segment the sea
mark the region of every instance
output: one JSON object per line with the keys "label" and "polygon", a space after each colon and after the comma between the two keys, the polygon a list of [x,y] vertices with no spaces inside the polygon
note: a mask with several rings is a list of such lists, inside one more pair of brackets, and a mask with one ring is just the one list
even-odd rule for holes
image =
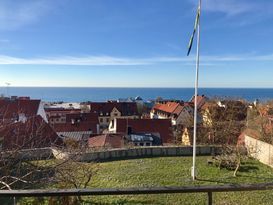
{"label": "sea", "polygon": [[[140,96],[144,100],[152,100],[160,97],[164,99],[177,99],[187,101],[194,95],[194,88],[118,88],[86,87],[16,87],[0,87],[0,94],[6,96],[28,96],[34,99],[40,99],[44,101],[51,102],[57,102],[61,101],[66,102],[82,102],[91,101],[95,102],[111,100],[116,100],[123,98],[135,97]],[[265,101],[273,99],[273,88],[199,88],[198,93],[200,95],[204,95],[210,98],[223,98],[240,99],[244,99],[250,102],[256,100]]]}

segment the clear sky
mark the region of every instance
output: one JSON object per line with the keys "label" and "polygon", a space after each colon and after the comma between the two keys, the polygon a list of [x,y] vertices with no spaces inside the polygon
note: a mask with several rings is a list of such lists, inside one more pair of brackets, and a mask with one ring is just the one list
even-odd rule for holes
{"label": "clear sky", "polygon": [[[186,56],[188,43],[193,27],[196,12],[197,0],[32,0],[0,0],[0,86],[4,86],[7,81],[13,86],[64,86],[129,87],[194,87],[194,78],[196,42],[190,56]],[[273,87],[273,1],[267,0],[203,0],[203,7],[201,19],[201,50],[200,87]]]}

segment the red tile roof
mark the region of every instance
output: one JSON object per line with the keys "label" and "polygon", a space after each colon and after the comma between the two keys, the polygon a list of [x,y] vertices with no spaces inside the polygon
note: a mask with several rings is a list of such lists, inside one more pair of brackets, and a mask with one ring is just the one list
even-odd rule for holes
{"label": "red tile roof", "polygon": [[116,119],[117,127],[116,133],[123,133],[127,134],[127,126],[131,128],[132,132],[137,133],[159,133],[162,141],[162,143],[169,143],[173,141],[172,127],[170,119],[127,119],[118,119],[120,118]]}
{"label": "red tile roof", "polygon": [[92,131],[92,133],[97,133],[97,123],[90,122],[86,121],[88,122],[81,122],[77,123],[76,121],[73,125],[70,121],[70,123],[60,123],[54,124],[53,129],[57,132],[75,132],[88,131]]}
{"label": "red tile roof", "polygon": [[158,110],[171,114],[180,106],[180,104],[175,102],[168,102],[165,104],[156,104],[153,108],[154,110]]}
{"label": "red tile roof", "polygon": [[70,114],[66,114],[66,122],[70,122],[70,124],[72,120],[76,120],[75,121],[79,120],[81,122],[90,122],[98,124],[98,114],[96,113],[68,113]]}
{"label": "red tile roof", "polygon": [[36,116],[29,118],[25,123],[21,122],[7,124],[0,127],[0,137],[2,137],[2,149],[8,150],[11,149],[20,149],[35,148],[48,147],[54,145],[62,145],[62,140],[58,136],[54,130],[50,127],[48,123],[45,122],[41,116],[37,115]]}
{"label": "red tile roof", "polygon": [[185,106],[178,105],[180,106],[177,106],[175,110],[174,110],[172,114],[176,115],[177,116],[181,113],[184,107]]}
{"label": "red tile roof", "polygon": [[105,147],[118,148],[122,148],[124,144],[123,139],[123,135],[117,134],[103,134],[105,135],[100,135],[89,138],[88,143],[89,147]]}
{"label": "red tile roof", "polygon": [[[197,107],[200,108],[205,104],[208,99],[206,96],[202,95],[197,95]],[[194,103],[195,103],[195,97],[194,95],[191,99],[191,102]]]}
{"label": "red tile roof", "polygon": [[49,113],[53,113],[57,112],[64,113],[80,113],[81,111],[81,109],[77,109],[65,108],[45,108],[45,111]]}
{"label": "red tile roof", "polygon": [[25,114],[26,118],[35,116],[36,115],[37,115],[40,103],[40,100],[19,99],[18,99],[0,99],[0,120],[7,119],[15,119],[19,117],[17,116],[21,113]]}
{"label": "red tile roof", "polygon": [[109,116],[110,114],[114,108],[115,108],[120,111],[122,116],[126,116],[139,115],[137,107],[137,104],[134,102],[91,102],[90,104],[89,102],[90,108],[90,112],[97,112],[100,116],[101,112],[104,116],[108,114]]}
{"label": "red tile roof", "polygon": [[201,108],[203,110],[209,109],[210,108],[215,109],[213,108],[217,107],[219,106],[214,102],[205,102]]}

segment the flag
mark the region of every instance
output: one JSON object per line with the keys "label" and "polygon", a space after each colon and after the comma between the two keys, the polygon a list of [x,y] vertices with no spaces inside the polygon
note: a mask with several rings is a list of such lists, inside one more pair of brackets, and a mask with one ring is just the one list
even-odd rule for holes
{"label": "flag", "polygon": [[195,21],[193,33],[192,34],[188,45],[188,49],[187,56],[189,55],[192,47],[194,37],[197,27],[198,23],[199,25],[200,11],[200,7],[199,5],[197,12]]}

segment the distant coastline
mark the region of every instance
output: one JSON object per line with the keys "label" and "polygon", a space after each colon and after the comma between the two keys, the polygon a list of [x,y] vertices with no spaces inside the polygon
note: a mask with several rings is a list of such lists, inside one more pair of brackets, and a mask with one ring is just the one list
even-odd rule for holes
{"label": "distant coastline", "polygon": [[[120,98],[124,98],[140,96],[145,100],[156,99],[154,98],[161,97],[167,99],[178,99],[186,101],[190,99],[194,93],[194,88],[153,88],[145,87],[141,88],[131,87],[126,88],[116,87],[9,87],[7,92],[7,87],[0,87],[0,94],[6,95],[7,93],[12,96],[29,96],[32,98],[41,99],[44,101],[55,101],[74,102],[93,101],[97,101],[116,100]],[[242,98],[249,101],[253,101],[256,99],[263,101],[273,99],[273,88],[199,88],[199,94],[202,95],[203,94],[209,97],[221,97]]]}

